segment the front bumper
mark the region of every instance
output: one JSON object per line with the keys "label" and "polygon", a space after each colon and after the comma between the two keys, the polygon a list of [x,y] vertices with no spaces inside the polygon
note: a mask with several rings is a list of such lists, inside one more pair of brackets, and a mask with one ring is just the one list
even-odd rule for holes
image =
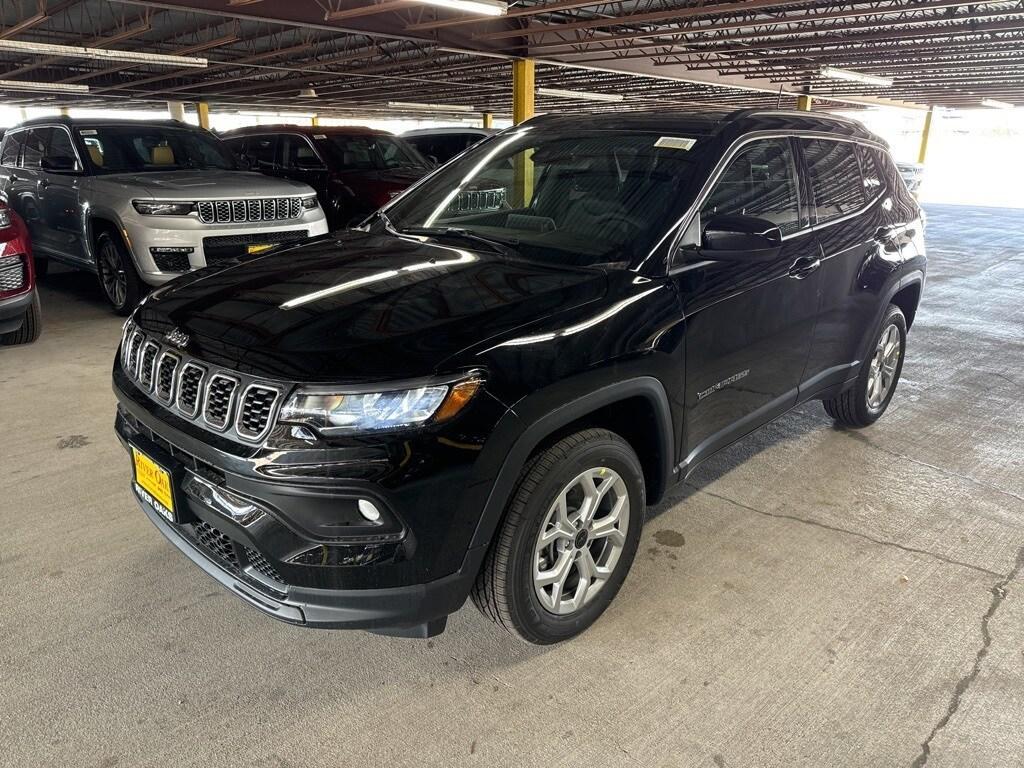
{"label": "front bumper", "polygon": [[[243,247],[247,244],[264,245],[292,244],[328,233],[328,226],[323,210],[318,207],[294,219],[272,222],[255,222],[243,224],[205,224],[195,216],[147,216],[137,215],[124,222],[124,232],[129,243],[141,278],[149,285],[157,286],[176,278],[186,270],[184,262],[187,258],[188,269],[197,269],[216,264],[232,244]],[[165,256],[164,265],[175,269],[162,269],[152,251],[158,249],[192,248],[192,252],[179,257]],[[216,238],[229,247],[207,252],[211,238]]]}

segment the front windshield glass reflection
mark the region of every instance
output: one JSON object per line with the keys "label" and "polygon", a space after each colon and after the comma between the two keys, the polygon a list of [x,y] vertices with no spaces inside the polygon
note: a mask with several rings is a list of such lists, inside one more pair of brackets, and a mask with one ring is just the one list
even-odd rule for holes
{"label": "front windshield glass reflection", "polygon": [[654,133],[605,131],[583,132],[575,136],[547,136],[525,129],[489,138],[426,180],[412,193],[386,210],[395,229],[415,234],[444,236],[446,230],[455,229],[515,248],[522,256],[582,266],[629,262],[650,250],[678,215],[679,195],[693,174],[690,152],[693,142],[682,139],[670,141]]}

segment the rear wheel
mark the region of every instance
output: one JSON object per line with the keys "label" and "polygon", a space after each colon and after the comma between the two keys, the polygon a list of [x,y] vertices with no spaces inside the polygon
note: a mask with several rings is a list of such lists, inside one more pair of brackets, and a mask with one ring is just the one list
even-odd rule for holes
{"label": "rear wheel", "polygon": [[32,343],[39,337],[41,330],[41,311],[39,295],[35,294],[32,302],[25,312],[21,328],[12,332],[0,335],[0,345],[8,346]]}
{"label": "rear wheel", "polygon": [[551,644],[574,637],[589,627],[603,613],[620,588],[634,559],[643,522],[645,495],[642,468],[632,448],[620,436],[602,429],[587,429],[567,437],[531,458],[520,476],[505,519],[474,587],[472,598],[482,612],[511,633],[532,644]]}
{"label": "rear wheel", "polygon": [[117,314],[124,315],[130,314],[142,296],[142,284],[129,253],[120,238],[106,229],[97,236],[97,262],[99,281],[107,299]]}
{"label": "rear wheel", "polygon": [[856,381],[852,387],[834,398],[822,401],[826,412],[839,424],[850,427],[865,427],[875,422],[886,410],[895,392],[902,370],[905,351],[907,329],[905,317],[897,306],[890,304],[882,321],[869,357],[863,363]]}

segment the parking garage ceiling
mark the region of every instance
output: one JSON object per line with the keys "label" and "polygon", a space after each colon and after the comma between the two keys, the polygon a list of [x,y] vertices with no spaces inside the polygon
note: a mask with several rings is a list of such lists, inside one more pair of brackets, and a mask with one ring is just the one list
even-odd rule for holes
{"label": "parking garage ceiling", "polygon": [[[538,93],[537,111],[564,111],[574,109],[656,110],[691,107],[789,106],[804,92],[832,106],[884,104],[975,108],[985,99],[1024,105],[1024,2],[952,2],[945,0],[820,2],[751,0],[739,2],[513,0],[504,16],[486,18],[410,0],[54,0],[5,0],[0,11],[0,96],[11,105],[144,106],[169,100],[209,102],[213,108],[287,110],[322,114],[400,116],[417,108],[397,105],[432,103],[463,110],[511,113],[511,59],[521,56],[537,59],[537,87],[623,95],[620,103],[583,101]],[[205,68],[25,50],[18,42],[203,58]],[[824,66],[892,80],[888,85],[824,77]],[[74,93],[22,89],[25,82],[80,87]]]}

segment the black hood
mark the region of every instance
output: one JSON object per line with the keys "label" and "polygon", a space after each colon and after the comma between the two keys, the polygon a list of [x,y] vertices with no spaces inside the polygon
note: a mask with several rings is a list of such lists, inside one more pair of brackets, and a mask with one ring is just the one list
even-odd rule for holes
{"label": "black hood", "polygon": [[406,378],[433,374],[453,356],[553,314],[602,297],[606,282],[603,272],[508,259],[504,256],[404,238],[349,231],[225,269],[199,271],[155,292],[136,312],[135,319],[144,330],[163,333],[178,327],[190,337],[185,351],[207,362],[262,377],[313,382],[351,382]]}

